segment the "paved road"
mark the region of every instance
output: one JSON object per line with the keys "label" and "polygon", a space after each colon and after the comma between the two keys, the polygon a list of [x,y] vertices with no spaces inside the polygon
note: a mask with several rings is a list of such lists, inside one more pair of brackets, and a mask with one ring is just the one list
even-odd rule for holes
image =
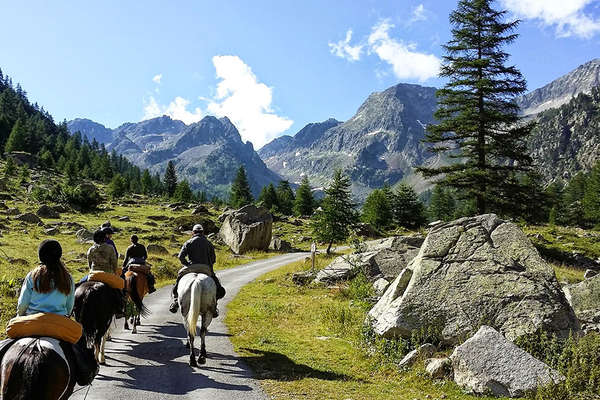
{"label": "paved road", "polygon": [[[228,302],[237,294],[241,287],[267,272],[306,257],[308,253],[292,253],[252,263],[217,273],[227,291],[227,296],[219,301],[220,317],[211,323],[207,337],[208,360],[206,365],[193,369],[188,365],[189,352],[184,346],[185,333],[180,314],[171,314],[168,310],[171,286],[164,287],[143,300],[153,314],[142,321],[137,334],[122,330],[122,319],[117,321],[118,329],[113,327],[112,342],[107,342],[106,353],[107,366],[102,366],[87,395],[87,399],[110,400],[192,399],[229,400],[242,399],[247,400],[268,399],[248,368],[235,354],[223,321]],[[84,399],[88,388],[75,392],[71,399]],[[198,350],[200,343],[199,337],[195,344]]]}

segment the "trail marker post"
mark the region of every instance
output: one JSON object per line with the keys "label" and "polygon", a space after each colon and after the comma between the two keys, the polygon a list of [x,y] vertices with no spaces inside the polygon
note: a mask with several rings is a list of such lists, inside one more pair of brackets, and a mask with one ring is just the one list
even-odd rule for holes
{"label": "trail marker post", "polygon": [[315,242],[312,242],[311,247],[311,272],[313,272],[314,274],[315,268],[315,260],[317,248]]}

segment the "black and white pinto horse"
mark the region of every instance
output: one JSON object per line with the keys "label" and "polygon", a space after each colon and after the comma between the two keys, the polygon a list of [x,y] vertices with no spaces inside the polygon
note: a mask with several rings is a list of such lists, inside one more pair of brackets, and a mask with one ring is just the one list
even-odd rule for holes
{"label": "black and white pinto horse", "polygon": [[110,332],[110,326],[116,313],[123,309],[124,305],[124,299],[122,293],[106,284],[101,282],[88,281],[83,283],[76,289],[73,313],[74,317],[83,327],[83,334],[82,339],[84,339],[88,348],[94,349],[96,358],[100,364],[105,364],[104,349],[105,341]]}
{"label": "black and white pinto horse", "polygon": [[[211,322],[213,317],[213,311],[216,305],[216,296],[217,288],[213,278],[201,273],[189,273],[181,278],[178,287],[178,299],[185,329],[188,337],[187,345],[190,350],[190,366],[195,367],[199,364],[205,364],[207,355],[206,351],[205,340],[207,329]],[[197,364],[194,352],[194,341],[197,330],[197,323],[200,316],[201,320],[201,326],[200,330],[201,344],[200,353]]]}

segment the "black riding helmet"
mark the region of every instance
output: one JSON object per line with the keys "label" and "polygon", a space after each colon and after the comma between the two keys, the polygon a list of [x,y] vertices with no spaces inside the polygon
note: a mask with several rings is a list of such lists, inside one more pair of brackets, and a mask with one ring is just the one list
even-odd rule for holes
{"label": "black riding helmet", "polygon": [[52,239],[48,239],[41,242],[38,248],[38,255],[40,262],[48,267],[53,267],[59,265],[62,254],[62,248],[60,244],[57,240]]}
{"label": "black riding helmet", "polygon": [[98,244],[101,244],[106,242],[106,234],[103,229],[102,230],[98,230],[94,232],[93,239],[94,242]]}

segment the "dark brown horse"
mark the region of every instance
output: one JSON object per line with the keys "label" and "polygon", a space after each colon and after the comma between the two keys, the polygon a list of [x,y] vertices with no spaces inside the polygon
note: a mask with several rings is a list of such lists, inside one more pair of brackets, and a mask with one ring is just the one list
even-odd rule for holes
{"label": "dark brown horse", "polygon": [[107,284],[100,282],[89,281],[83,283],[76,289],[73,313],[75,318],[83,327],[83,339],[85,340],[87,348],[94,349],[98,360],[100,364],[104,364],[103,347],[103,339],[109,330],[112,321],[116,313],[122,310],[124,305],[124,300],[121,291],[112,288]]}
{"label": "dark brown horse", "polygon": [[[146,316],[150,313],[143,303],[143,298],[148,292],[148,283],[146,274],[130,270],[125,273],[125,285],[127,293],[134,305],[135,311],[131,314],[132,333],[137,333],[137,326],[140,325],[140,316]],[[129,315],[127,315],[124,324],[124,329],[129,330],[128,319]]]}
{"label": "dark brown horse", "polygon": [[70,374],[70,369],[65,355],[58,340],[49,338],[25,338],[17,340],[5,353],[0,364],[0,400],[28,400],[32,399],[47,400],[61,400],[69,398],[75,385],[74,375]]}

